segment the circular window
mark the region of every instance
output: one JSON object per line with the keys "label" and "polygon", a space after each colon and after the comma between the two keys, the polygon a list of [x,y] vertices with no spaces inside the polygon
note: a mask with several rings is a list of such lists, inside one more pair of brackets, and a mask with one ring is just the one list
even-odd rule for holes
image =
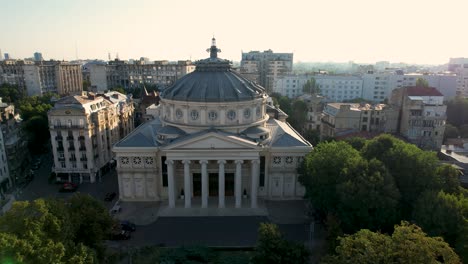
{"label": "circular window", "polygon": [[229,110],[227,113],[227,118],[231,120],[234,120],[236,117],[236,111],[234,110]]}
{"label": "circular window", "polygon": [[276,164],[280,164],[281,162],[281,157],[275,156],[273,159],[273,163]]}
{"label": "circular window", "polygon": [[152,165],[154,162],[153,158],[151,157],[146,157],[145,159],[145,163],[148,165]]}
{"label": "circular window", "polygon": [[287,156],[285,160],[287,164],[291,164],[293,161],[293,157],[289,156],[288,157]]}
{"label": "circular window", "polygon": [[129,164],[129,158],[127,157],[121,157],[120,160],[122,164]]}
{"label": "circular window", "polygon": [[212,121],[216,120],[217,118],[217,112],[215,111],[210,111],[208,114],[208,118]]}
{"label": "circular window", "polygon": [[197,110],[191,110],[190,115],[191,119],[193,120],[197,120],[199,116],[199,114]]}
{"label": "circular window", "polygon": [[257,117],[260,117],[261,113],[261,109],[260,106],[257,106],[256,109],[256,113]]}
{"label": "circular window", "polygon": [[136,164],[141,164],[141,158],[139,157],[134,157],[133,159],[133,163]]}
{"label": "circular window", "polygon": [[183,117],[183,113],[181,109],[177,109],[175,113],[176,114],[176,118],[179,119],[181,119]]}
{"label": "circular window", "polygon": [[244,116],[246,119],[250,118],[251,114],[251,112],[250,108],[248,108],[244,109],[244,113],[243,111]]}

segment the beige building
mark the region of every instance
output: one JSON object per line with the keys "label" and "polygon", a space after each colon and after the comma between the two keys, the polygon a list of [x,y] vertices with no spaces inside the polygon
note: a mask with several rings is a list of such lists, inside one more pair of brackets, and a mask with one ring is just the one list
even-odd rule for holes
{"label": "beige building", "polygon": [[396,128],[397,111],[396,111],[384,104],[380,104],[372,105],[368,104],[346,103],[328,103],[325,107],[323,111],[321,130],[321,137],[339,137],[354,133],[363,131],[368,132],[383,132],[390,133],[395,132]]}
{"label": "beige building", "polygon": [[133,117],[134,109],[132,99],[118,92],[111,92],[103,94],[85,93],[81,95],[70,96],[60,99],[48,113],[49,122],[54,162],[53,172],[57,173],[57,181],[68,181],[80,183],[85,182],[95,182],[109,167],[113,156],[111,149],[113,145],[133,130]]}
{"label": "beige building", "polygon": [[307,118],[304,129],[302,130],[316,130],[320,131],[321,124],[321,120],[323,116],[324,101],[324,97],[321,96],[316,94],[304,94],[297,98],[300,100],[302,100],[306,103],[307,107]]}
{"label": "beige building", "polygon": [[255,51],[251,51],[247,53],[242,53],[242,58],[241,62],[240,73],[246,78],[257,83],[266,88],[269,92],[273,91],[275,80],[280,77],[291,73],[293,66],[293,53],[275,53],[271,50],[267,50],[263,52]]}
{"label": "beige building", "polygon": [[36,95],[40,95],[44,93],[51,92],[56,93],[63,96],[68,95],[80,94],[82,90],[83,80],[80,64],[76,64],[58,61],[41,61],[34,64],[26,65],[24,67],[24,76],[28,96]]}
{"label": "beige building", "polygon": [[425,149],[439,150],[442,144],[445,129],[446,115],[446,110],[447,106],[443,104],[444,96],[436,88],[430,87],[405,87],[393,91],[390,103],[392,107],[400,109],[398,131],[402,135],[409,141]]}
{"label": "beige building", "polygon": [[[302,199],[306,189],[299,182],[297,169],[306,154],[312,150],[312,146],[285,121],[280,111],[273,113],[271,106],[267,104],[268,96],[263,87],[242,77],[233,71],[229,62],[217,57],[218,50],[213,38],[209,59],[197,61],[195,71],[181,78],[161,93],[161,101],[154,111],[158,111],[154,119],[143,124],[114,146],[113,150],[117,157],[117,169],[119,184],[119,198],[124,201],[162,201],[161,210],[169,210],[173,208],[200,208],[201,212],[209,207],[225,208],[231,212],[241,208],[255,208],[263,206],[263,200],[274,199]],[[187,213],[195,212],[187,209]]]}
{"label": "beige building", "polygon": [[20,60],[5,60],[0,62],[0,85],[4,83],[12,85],[17,85],[20,93],[22,94],[26,94],[26,86],[24,78],[24,65],[25,65],[31,62]]}
{"label": "beige building", "polygon": [[[150,84],[164,87],[173,84],[178,79],[195,70],[195,65],[190,61],[179,61],[175,62],[163,61],[159,61],[149,62],[143,59],[135,62],[131,64],[121,60],[110,61],[107,65],[102,65],[92,66],[94,67],[90,73],[91,85],[99,89],[105,86],[109,89],[116,87],[130,88],[134,87],[138,87],[144,84]],[[104,77],[107,83],[104,86]],[[105,77],[104,74],[103,67],[105,67]]]}

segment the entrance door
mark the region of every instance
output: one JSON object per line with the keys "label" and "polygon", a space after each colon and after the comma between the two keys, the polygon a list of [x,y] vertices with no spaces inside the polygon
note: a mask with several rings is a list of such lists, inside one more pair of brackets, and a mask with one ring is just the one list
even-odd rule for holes
{"label": "entrance door", "polygon": [[209,196],[218,196],[218,173],[210,173],[208,174],[209,178]]}
{"label": "entrance door", "polygon": [[234,196],[234,173],[225,173],[225,196]]}
{"label": "entrance door", "polygon": [[201,196],[201,173],[193,173],[193,196]]}
{"label": "entrance door", "polygon": [[282,190],[281,177],[279,176],[272,176],[271,180],[271,195],[274,196],[279,197],[277,196],[282,196]]}
{"label": "entrance door", "polygon": [[284,176],[284,196],[289,197],[295,196],[294,195],[294,176],[290,175],[286,175],[288,176]]}

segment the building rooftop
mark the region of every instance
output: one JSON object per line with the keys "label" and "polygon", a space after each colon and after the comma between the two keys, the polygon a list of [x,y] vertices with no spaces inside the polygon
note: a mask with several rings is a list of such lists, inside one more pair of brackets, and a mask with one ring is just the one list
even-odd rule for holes
{"label": "building rooftop", "polygon": [[408,92],[406,92],[408,96],[443,96],[443,94],[435,88],[433,87],[428,87],[414,86],[412,87],[407,87],[406,90]]}

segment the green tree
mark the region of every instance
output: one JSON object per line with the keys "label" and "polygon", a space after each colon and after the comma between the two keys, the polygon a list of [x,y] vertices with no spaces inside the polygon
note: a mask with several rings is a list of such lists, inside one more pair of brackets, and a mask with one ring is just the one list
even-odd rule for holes
{"label": "green tree", "polygon": [[258,232],[258,241],[254,251],[254,255],[251,261],[254,264],[288,264],[307,263],[310,253],[304,246],[304,245],[288,241],[284,239],[281,233],[276,225],[269,223],[261,223]]}
{"label": "green tree", "polygon": [[366,264],[377,263],[392,264],[403,263],[426,264],[446,263],[455,264],[460,264],[461,262],[458,256],[442,238],[438,237],[428,237],[418,226],[402,221],[401,225],[395,226],[395,230],[391,236],[374,232],[364,229],[352,235],[339,238],[339,244],[334,255],[327,256],[322,262],[324,264],[352,264],[357,263]]}
{"label": "green tree", "polygon": [[3,102],[10,103],[14,103],[26,96],[19,90],[19,89],[17,85],[12,85],[4,83],[0,85],[0,98],[1,96]]}
{"label": "green tree", "polygon": [[411,214],[413,204],[422,192],[428,189],[437,190],[441,189],[441,182],[436,173],[436,168],[440,165],[435,153],[422,150],[412,144],[406,143],[389,135],[381,135],[368,141],[360,153],[367,159],[375,158],[381,161],[385,166],[393,177],[397,187],[401,195],[400,205],[404,219],[408,219]]}
{"label": "green tree", "polygon": [[91,82],[87,80],[83,80],[82,84],[83,90],[84,91],[89,91],[89,89],[91,86]]}
{"label": "green tree", "polygon": [[287,120],[291,125],[291,126],[297,130],[302,132],[305,126],[305,123],[307,119],[307,113],[308,109],[306,104],[304,101],[300,100],[295,100],[292,104],[291,111]]}
{"label": "green tree", "polygon": [[94,263],[94,252],[89,248],[80,243],[75,243],[72,238],[73,237],[67,211],[64,203],[62,202],[39,199],[31,202],[15,202],[11,210],[0,218],[0,258],[1,262],[12,261],[23,263]]}
{"label": "green tree", "polygon": [[74,228],[73,232],[75,243],[81,243],[88,247],[95,249],[97,253],[98,259],[102,260],[104,257],[105,248],[102,241],[106,239],[116,224],[103,205],[89,195],[79,194],[79,193],[72,196],[68,201],[68,206],[70,214],[70,223]]}
{"label": "green tree", "polygon": [[110,90],[115,91],[123,94],[127,94],[125,90],[122,86],[116,86],[118,87],[114,87]]}
{"label": "green tree", "polygon": [[314,146],[318,144],[320,141],[320,132],[319,130],[311,129],[307,129],[304,133],[303,135],[305,139],[309,142]]}
{"label": "green tree", "polygon": [[353,137],[345,139],[345,143],[346,142],[352,146],[355,149],[359,151],[364,147],[366,143],[366,139],[361,137]]}
{"label": "green tree", "polygon": [[381,162],[375,159],[368,161],[361,157],[360,153],[347,143],[342,141],[338,142],[321,143],[306,157],[305,169],[299,179],[306,188],[306,194],[314,206],[316,216],[323,221],[327,215],[331,213],[337,216],[341,221],[341,228],[346,232],[353,232],[362,228],[380,229],[391,227],[395,222],[398,215],[397,209],[399,194],[391,176]]}
{"label": "green tree", "polygon": [[468,262],[468,198],[462,195],[449,194],[442,191],[438,192],[429,191],[422,194],[416,203],[415,208],[413,213],[413,217],[417,224],[421,226],[429,235],[436,236],[441,236],[450,244],[466,263]]}
{"label": "green tree", "polygon": [[307,81],[303,86],[303,92],[305,93],[312,94],[316,94],[320,92],[318,86],[317,86],[315,78],[314,79],[313,77],[308,80]]}
{"label": "green tree", "polygon": [[458,128],[452,125],[447,123],[445,126],[444,136],[444,140],[448,138],[457,138],[460,134]]}
{"label": "green tree", "polygon": [[416,86],[419,87],[429,87],[428,81],[422,78],[417,78],[416,82]]}

